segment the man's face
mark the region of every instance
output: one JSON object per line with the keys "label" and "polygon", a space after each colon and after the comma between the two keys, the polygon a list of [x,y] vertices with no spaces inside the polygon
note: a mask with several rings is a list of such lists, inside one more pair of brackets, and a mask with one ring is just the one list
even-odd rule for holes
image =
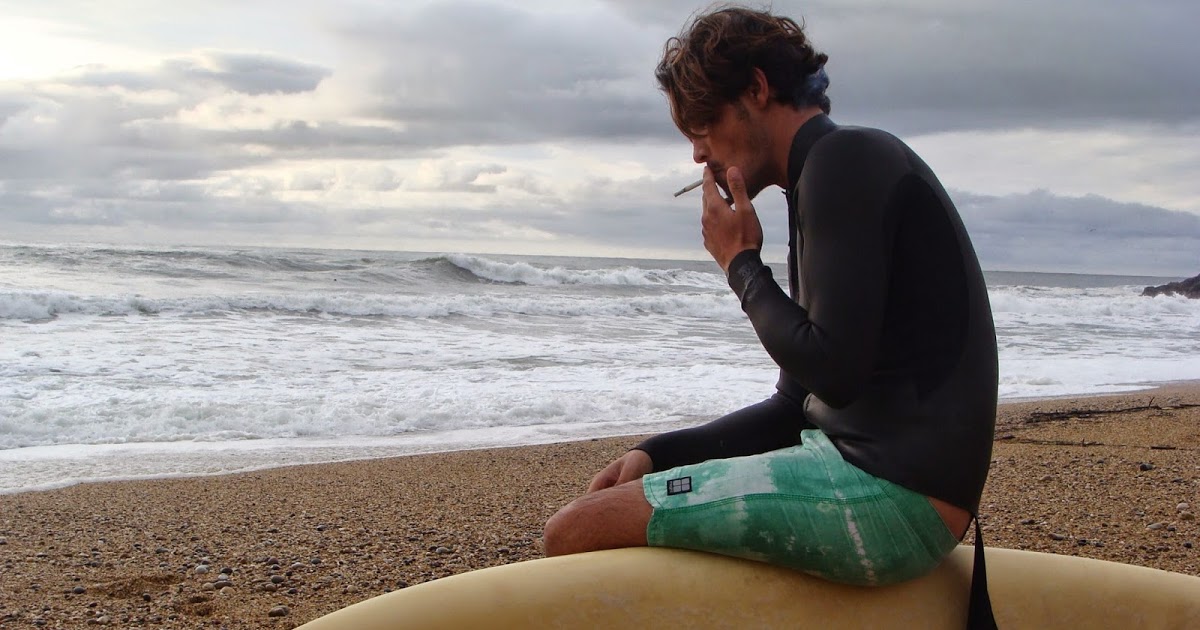
{"label": "man's face", "polygon": [[770,184],[765,168],[767,155],[767,134],[761,123],[741,101],[721,107],[718,119],[706,128],[687,135],[693,146],[693,160],[699,164],[705,164],[711,168],[720,187],[728,194],[728,186],[726,172],[729,167],[736,166],[741,169],[747,185],[747,192],[752,199]]}

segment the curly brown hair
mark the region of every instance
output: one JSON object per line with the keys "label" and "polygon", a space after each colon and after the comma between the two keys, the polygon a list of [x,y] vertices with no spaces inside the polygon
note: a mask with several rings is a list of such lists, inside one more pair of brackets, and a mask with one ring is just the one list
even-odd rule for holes
{"label": "curly brown hair", "polygon": [[828,114],[831,105],[823,90],[829,81],[821,70],[829,57],[814,50],[803,31],[803,27],[791,19],[739,6],[719,5],[695,16],[679,35],[668,40],[655,74],[661,89],[669,96],[672,117],[677,127],[687,135],[701,135],[703,129],[715,122],[723,105],[734,103],[750,85],[756,68],[762,70],[770,87],[772,100],[798,108],[815,104]]}

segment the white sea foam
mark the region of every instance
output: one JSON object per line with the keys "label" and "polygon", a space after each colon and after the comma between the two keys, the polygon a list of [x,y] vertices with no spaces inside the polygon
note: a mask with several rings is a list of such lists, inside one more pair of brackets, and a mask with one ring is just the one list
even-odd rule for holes
{"label": "white sea foam", "polygon": [[589,270],[569,269],[559,266],[543,268],[524,262],[509,263],[476,256],[453,254],[446,257],[449,261],[479,277],[490,281],[544,286],[567,285],[659,286],[685,286],[716,290],[725,290],[726,286],[722,277],[714,273],[674,269],[647,269],[634,266]]}
{"label": "white sea foam", "polygon": [[269,311],[283,313],[367,317],[428,318],[458,315],[478,317],[521,315],[568,317],[599,316],[630,316],[654,314],[688,317],[716,317],[726,320],[742,317],[736,299],[723,293],[626,296],[522,295],[515,296],[478,294],[412,295],[314,293],[268,295],[203,296],[176,298],[151,298],[133,295],[113,296],[89,296],[56,291],[0,290],[0,319],[35,321],[71,314],[106,316],[144,314],[207,315],[243,311]]}
{"label": "white sea foam", "polygon": [[[777,373],[720,274],[709,264],[301,251],[145,251],[32,248],[13,253],[0,247],[0,469],[0,492],[108,478],[206,474],[285,464],[656,431],[730,411],[769,396]],[[1140,298],[1135,286],[1038,286],[1034,276],[990,288],[999,341],[1002,399],[1123,391],[1166,380],[1200,379],[1200,302],[1168,297]]]}

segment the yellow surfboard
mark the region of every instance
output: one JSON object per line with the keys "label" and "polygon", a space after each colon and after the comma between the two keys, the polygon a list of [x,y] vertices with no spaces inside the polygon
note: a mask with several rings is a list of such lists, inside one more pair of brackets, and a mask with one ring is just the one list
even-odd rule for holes
{"label": "yellow surfboard", "polygon": [[[594,628],[676,629],[685,628],[795,628],[962,629],[965,625],[973,550],[962,545],[933,573],[905,584],[878,588],[843,586],[770,565],[711,554],[659,548],[624,549],[537,560],[479,570],[424,583],[358,603],[301,626],[301,630],[363,630],[505,628],[589,629]],[[987,552],[988,581],[996,620],[1001,629],[1200,629],[1200,578],[1135,566],[1067,556],[991,548]]]}

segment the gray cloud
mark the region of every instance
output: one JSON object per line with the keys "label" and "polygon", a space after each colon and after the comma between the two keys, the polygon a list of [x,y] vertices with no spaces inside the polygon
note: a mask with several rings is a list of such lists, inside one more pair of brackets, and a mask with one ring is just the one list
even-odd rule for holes
{"label": "gray cloud", "polygon": [[[209,51],[200,60],[182,57],[168,59],[157,67],[144,71],[114,70],[99,66],[82,67],[68,75],[37,82],[0,84],[0,127],[6,135],[0,146],[0,170],[6,179],[51,181],[120,178],[164,180],[199,180],[218,172],[268,162],[272,156],[246,151],[241,138],[220,132],[198,129],[174,119],[180,112],[214,96],[233,91],[249,95],[313,90],[330,71],[317,66],[266,55]],[[137,96],[154,92],[152,99]],[[127,93],[108,88],[123,88]]]}
{"label": "gray cloud", "polygon": [[121,87],[136,91],[163,89],[180,90],[215,85],[233,92],[251,95],[282,93],[290,94],[314,91],[321,81],[333,73],[329,68],[263,53],[250,53],[214,50],[205,52],[199,56],[167,58],[154,70],[139,72],[96,65],[81,67],[71,74],[60,78],[63,83],[76,86],[105,87]]}
{"label": "gray cloud", "polygon": [[888,122],[911,131],[1021,126],[1077,127],[1113,120],[1176,124],[1200,118],[1200,67],[1179,60],[1200,58],[1200,40],[1190,34],[1200,15],[1200,7],[1194,3],[1164,1],[1145,3],[1131,11],[1125,3],[1070,0],[1015,11],[1017,5],[993,4],[977,10],[933,4],[925,11],[879,11],[870,20],[848,20],[832,33],[830,70],[842,88],[836,96],[852,114]]}
{"label": "gray cloud", "polygon": [[[497,145],[624,146],[631,152],[668,143],[687,153],[651,77],[663,44],[703,2],[614,0],[551,11],[516,2],[504,5],[446,0],[413,7],[413,3],[356,4],[328,34],[340,57],[337,68],[274,54],[211,50],[167,57],[144,71],[91,65],[48,80],[0,83],[0,221],[9,226],[98,227],[97,237],[137,225],[188,241],[207,229],[234,239],[239,226],[253,226],[243,237],[260,239],[263,225],[280,234],[411,239],[417,234],[447,241],[476,233],[482,242],[503,243],[517,235],[702,256],[696,200],[668,197],[687,175],[616,181],[599,179],[565,191],[543,172],[495,157]],[[817,46],[829,53],[835,118],[844,123],[878,125],[903,135],[960,129],[1069,128],[1126,133],[1125,141],[1185,135],[1200,122],[1200,40],[1191,33],[1200,4],[1157,0],[1131,10],[1113,0],[1072,0],[1040,5],[914,0],[901,9],[884,0],[859,1],[776,1],[775,10],[806,19]],[[1004,198],[956,193],[986,267],[1180,274],[1199,265],[1196,216],[1093,197],[1067,198],[1042,192]],[[394,208],[357,208],[350,192],[397,191],[476,193],[470,201],[488,209],[456,208],[424,200]],[[444,172],[424,178],[369,162],[463,154],[451,147],[487,146],[476,164],[443,161]],[[774,258],[782,257],[783,200],[775,194],[758,202]],[[182,114],[227,107],[230,120],[253,119],[255,127],[200,128]],[[336,208],[280,201],[287,190],[340,193]],[[265,181],[237,171],[285,163],[297,173]],[[351,116],[301,105],[306,97],[323,106],[334,101]],[[1187,155],[1164,161],[1163,172],[1190,168]],[[356,160],[367,166],[333,170],[323,160]],[[1187,200],[1191,190],[1181,184],[1171,198]],[[1058,145],[1053,159],[1070,160],[1071,152]],[[1154,164],[1151,146],[1137,152]],[[1127,143],[1112,150],[1133,154]],[[1086,177],[1071,185],[1086,190]]]}
{"label": "gray cloud", "polygon": [[363,61],[374,65],[370,90],[381,99],[368,113],[385,116],[407,125],[413,136],[441,145],[522,143],[555,140],[593,138],[636,140],[672,134],[662,98],[654,89],[645,54],[659,45],[658,39],[605,12],[546,13],[479,3],[436,3],[413,13],[400,13],[345,26],[344,42],[359,49]]}
{"label": "gray cloud", "polygon": [[419,186],[414,189],[419,190],[443,192],[492,193],[497,192],[498,187],[494,184],[479,183],[479,178],[486,175],[497,175],[506,173],[508,168],[497,164],[475,165],[458,168],[451,171],[441,173],[440,180],[432,185],[423,187]]}
{"label": "gray cloud", "polygon": [[166,182],[152,183],[95,181],[48,190],[15,190],[13,185],[0,190],[0,222],[35,224],[53,226],[149,226],[166,231],[178,229],[180,237],[197,228],[218,228],[236,225],[247,227],[266,225],[278,226],[301,226],[302,230],[319,231],[329,224],[328,212],[313,204],[281,202],[272,196],[274,185],[250,180],[242,182],[241,194],[227,196],[219,201],[208,186],[192,183]]}
{"label": "gray cloud", "polygon": [[982,262],[993,270],[1052,270],[1072,272],[1099,272],[1130,275],[1147,274],[1185,274],[1200,265],[1200,216],[1137,204],[1123,203],[1097,196],[1071,197],[1056,196],[1043,190],[1025,194],[1000,197],[983,196],[960,192],[953,194]]}

